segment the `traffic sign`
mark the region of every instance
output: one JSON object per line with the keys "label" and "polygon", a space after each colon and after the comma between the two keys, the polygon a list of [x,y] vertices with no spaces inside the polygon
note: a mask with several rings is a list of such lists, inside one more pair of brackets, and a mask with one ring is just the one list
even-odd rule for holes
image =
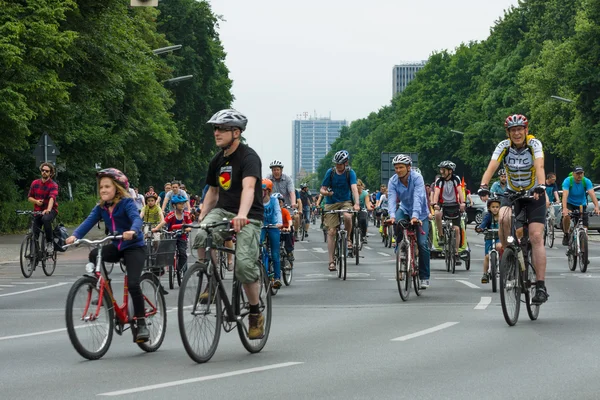
{"label": "traffic sign", "polygon": [[56,157],[61,154],[59,150],[46,132],[44,132],[37,144],[35,150],[34,148],[33,154],[36,158],[37,163],[40,164],[44,162],[50,162],[56,165]]}

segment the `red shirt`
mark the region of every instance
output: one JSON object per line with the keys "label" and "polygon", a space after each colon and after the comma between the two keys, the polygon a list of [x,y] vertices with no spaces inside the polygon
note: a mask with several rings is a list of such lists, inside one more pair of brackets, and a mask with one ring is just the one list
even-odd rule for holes
{"label": "red shirt", "polygon": [[[183,212],[183,219],[178,220],[175,215],[175,211],[170,211],[165,218],[166,225],[168,230],[172,230],[172,226],[174,225],[181,224],[192,224],[193,222],[191,218],[189,213],[186,211]],[[186,234],[182,234],[181,238],[185,240],[187,239],[187,235]]]}
{"label": "red shirt", "polygon": [[289,228],[290,226],[289,221],[290,223],[291,218],[290,214],[288,210],[284,208],[282,208],[281,211],[282,215],[282,219],[283,227],[285,228]]}
{"label": "red shirt", "polygon": [[57,202],[58,190],[58,184],[51,179],[49,179],[45,182],[42,181],[42,179],[37,179],[32,182],[28,195],[28,197],[31,197],[37,200],[43,200],[43,204],[39,207],[36,203],[34,206],[34,211],[43,211],[47,209],[49,201],[52,197],[54,200],[54,202],[52,210],[57,211],[58,206]]}

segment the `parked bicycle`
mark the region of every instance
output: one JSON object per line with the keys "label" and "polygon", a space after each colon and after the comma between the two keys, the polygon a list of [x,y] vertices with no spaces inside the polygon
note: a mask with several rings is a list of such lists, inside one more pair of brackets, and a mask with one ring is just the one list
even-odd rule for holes
{"label": "parked bicycle", "polygon": [[[568,265],[570,271],[574,271],[579,263],[579,268],[582,273],[586,273],[589,262],[588,235],[583,223],[583,206],[580,206],[580,210],[574,210],[569,213],[571,218],[570,233],[564,233],[569,235],[569,243],[567,251]],[[589,214],[594,215],[591,211]]]}
{"label": "parked bicycle", "polygon": [[46,276],[51,276],[55,270],[57,259],[57,253],[55,248],[52,253],[48,253],[46,247],[45,230],[35,226],[35,217],[43,215],[43,213],[38,211],[22,210],[17,210],[15,214],[29,216],[29,227],[21,244],[20,251],[20,265],[22,274],[26,278],[31,277],[37,266],[41,262],[43,271]]}
{"label": "parked bicycle", "polygon": [[237,278],[235,272],[235,261],[232,285],[231,298],[229,298],[223,282],[217,269],[218,265],[212,250],[220,251],[230,254],[235,254],[235,249],[214,245],[213,232],[220,227],[234,236],[230,221],[226,221],[211,224],[183,225],[195,229],[204,229],[207,233],[206,246],[207,262],[197,262],[189,268],[183,279],[178,298],[178,321],[181,338],[185,349],[190,358],[199,363],[203,363],[209,361],[216,351],[220,337],[221,325],[226,332],[231,332],[236,326],[241,341],[246,350],[252,353],[260,352],[264,347],[269,336],[271,321],[271,294],[264,266],[259,266],[259,308],[264,318],[264,335],[258,339],[248,339],[250,308],[249,301],[241,283]]}
{"label": "parked bicycle", "polygon": [[[77,352],[83,357],[90,360],[98,359],[105,355],[109,348],[113,337],[113,331],[120,335],[130,328],[135,339],[137,326],[133,317],[133,304],[128,292],[128,280],[126,274],[124,278],[123,303],[118,305],[112,286],[102,262],[102,247],[110,241],[123,239],[121,235],[112,235],[99,240],[78,239],[73,244],[63,246],[63,248],[85,244],[99,249],[95,265],[90,263],[86,268],[86,274],[75,282],[69,292],[66,305],[66,322],[69,339]],[[164,297],[160,290],[160,284],[157,277],[150,272],[143,272],[139,283],[143,293],[145,308],[145,320],[150,334],[149,341],[137,344],[141,349],[147,352],[153,352],[159,349],[165,337],[167,322],[166,306]]]}

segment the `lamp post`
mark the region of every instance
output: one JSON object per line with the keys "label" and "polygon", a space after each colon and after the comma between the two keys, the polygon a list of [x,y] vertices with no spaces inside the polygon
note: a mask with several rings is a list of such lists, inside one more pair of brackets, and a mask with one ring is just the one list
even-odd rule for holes
{"label": "lamp post", "polygon": [[549,96],[553,99],[563,102],[570,103],[574,103],[574,100],[569,99],[553,95]]}
{"label": "lamp post", "polygon": [[450,132],[459,134],[464,135],[464,132],[456,130],[450,130]]}
{"label": "lamp post", "polygon": [[181,76],[165,80],[163,83],[175,83],[191,79],[193,78],[193,75],[184,75],[186,76]]}
{"label": "lamp post", "polygon": [[172,46],[171,46],[155,49],[151,51],[156,55],[162,54],[179,50],[182,48],[182,45],[174,45]]}

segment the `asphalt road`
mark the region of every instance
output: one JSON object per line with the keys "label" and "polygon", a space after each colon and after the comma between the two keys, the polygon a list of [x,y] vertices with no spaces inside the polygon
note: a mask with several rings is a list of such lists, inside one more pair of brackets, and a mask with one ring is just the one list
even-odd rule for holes
{"label": "asphalt road", "polygon": [[[40,269],[29,280],[22,277],[17,263],[0,264],[0,399],[74,399],[104,397],[159,399],[217,398],[364,399],[520,399],[598,399],[600,381],[596,381],[599,360],[597,327],[600,323],[600,249],[592,247],[588,273],[568,272],[563,246],[548,250],[548,302],[541,308],[539,320],[531,322],[523,306],[518,324],[509,328],[502,317],[499,296],[480,283],[484,240],[469,230],[472,258],[471,272],[459,266],[455,275],[445,272],[443,260],[433,260],[431,286],[419,297],[412,295],[407,303],[400,299],[394,277],[393,251],[383,247],[374,228],[370,227],[371,237],[359,266],[348,263],[348,279],[343,282],[327,271],[327,253],[321,232],[311,229],[309,241],[297,244],[294,281],[273,298],[273,320],[270,338],[263,352],[251,356],[242,346],[236,332],[222,334],[218,350],[210,362],[199,366],[188,357],[181,344],[175,312],[169,312],[166,339],[159,352],[146,354],[133,344],[130,332],[114,336],[110,351],[99,361],[86,361],[73,350],[65,329],[65,301],[70,286],[82,273],[86,250],[80,249],[62,254],[54,277],[45,277]],[[122,292],[122,272],[115,270],[112,275],[116,293]],[[177,289],[166,297],[169,310],[176,306]]]}

